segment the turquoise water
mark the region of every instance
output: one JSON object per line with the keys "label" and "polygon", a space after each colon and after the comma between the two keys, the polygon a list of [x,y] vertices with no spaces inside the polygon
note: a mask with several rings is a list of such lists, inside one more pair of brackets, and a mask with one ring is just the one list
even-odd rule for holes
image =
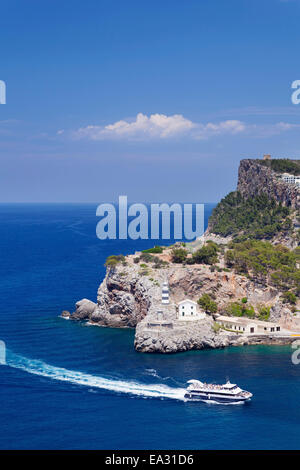
{"label": "turquoise water", "polygon": [[[97,288],[105,273],[103,263],[109,254],[128,253],[154,244],[150,241],[99,241],[95,235],[96,218],[94,205],[2,205],[0,209],[1,294],[0,337],[7,345],[7,366],[0,366],[0,449],[177,449],[291,449],[300,447],[300,409],[298,401],[300,394],[300,367],[291,363],[291,347],[278,347],[256,346],[207,351],[195,351],[174,355],[156,355],[136,353],[133,347],[134,331],[91,327],[59,318],[62,309],[72,310],[76,301],[84,297],[95,300]],[[250,404],[230,406],[183,402],[182,397],[186,381],[191,378],[221,382],[228,377],[255,395]],[[212,209],[208,205],[206,217]]]}

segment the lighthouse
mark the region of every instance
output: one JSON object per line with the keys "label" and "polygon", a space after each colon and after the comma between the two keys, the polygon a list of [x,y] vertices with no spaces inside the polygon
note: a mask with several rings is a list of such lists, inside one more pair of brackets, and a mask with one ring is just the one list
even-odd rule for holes
{"label": "lighthouse", "polygon": [[166,280],[163,284],[162,291],[162,304],[169,304],[169,290],[168,283]]}

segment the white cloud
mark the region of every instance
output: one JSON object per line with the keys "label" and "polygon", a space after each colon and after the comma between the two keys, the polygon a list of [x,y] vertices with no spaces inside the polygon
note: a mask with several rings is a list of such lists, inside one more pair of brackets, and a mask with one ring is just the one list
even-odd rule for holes
{"label": "white cloud", "polygon": [[[247,124],[239,120],[226,120],[218,122],[197,123],[186,118],[180,114],[176,114],[169,116],[162,114],[153,114],[149,116],[139,112],[134,120],[121,120],[104,126],[96,125],[90,125],[81,128],[71,133],[72,139],[85,139],[94,141],[105,140],[126,140],[141,141],[154,139],[161,140],[173,139],[183,137],[196,140],[203,140],[220,135],[230,135],[245,134],[254,137],[267,137],[288,131],[298,129],[300,125],[283,122],[271,124]],[[57,134],[63,134],[62,129]]]}
{"label": "white cloud", "polygon": [[218,123],[210,123],[210,122],[205,125],[199,124],[197,130],[199,131],[195,135],[196,138],[207,138],[213,135],[224,134],[237,134],[245,131],[247,127],[244,123],[238,120],[225,120],[227,121],[222,121]]}
{"label": "white cloud", "polygon": [[192,130],[195,126],[193,122],[185,118],[181,115],[177,115],[168,116],[161,114],[153,114],[149,116],[139,113],[134,121],[121,120],[105,126],[93,126],[91,125],[76,131],[75,136],[80,138],[85,137],[94,140],[113,139],[117,138],[124,139],[136,139],[141,140],[149,138],[166,138],[187,133]]}
{"label": "white cloud", "polygon": [[86,138],[90,140],[118,139],[135,140],[160,139],[168,139],[183,136],[187,136],[196,139],[204,139],[213,135],[225,133],[234,134],[245,130],[245,126],[241,121],[231,120],[215,123],[202,124],[193,122],[182,115],[178,114],[167,116],[163,114],[153,114],[149,116],[139,113],[133,121],[125,120],[121,120],[105,126],[90,125],[79,129],[73,133],[73,137],[81,139]]}

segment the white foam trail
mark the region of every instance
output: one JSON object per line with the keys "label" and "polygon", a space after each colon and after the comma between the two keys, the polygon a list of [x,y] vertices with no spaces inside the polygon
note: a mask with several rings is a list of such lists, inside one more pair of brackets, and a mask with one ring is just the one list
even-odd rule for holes
{"label": "white foam trail", "polygon": [[144,397],[161,398],[166,398],[180,400],[184,400],[185,389],[181,388],[174,388],[159,384],[144,384],[132,381],[117,380],[100,377],[85,373],[52,366],[40,360],[33,360],[10,353],[7,359],[7,365],[14,368],[20,369],[32,374],[45,377],[56,380],[89,387],[109,390],[120,393],[124,393]]}
{"label": "white foam trail", "polygon": [[204,402],[208,404],[217,405],[227,406],[230,405],[241,405],[245,403],[244,401],[228,402],[229,403],[223,402],[219,402],[212,400],[201,400]]}
{"label": "white foam trail", "polygon": [[155,369],[145,369],[145,375],[149,375],[162,380],[168,380],[171,378],[169,377],[161,377],[157,372]]}

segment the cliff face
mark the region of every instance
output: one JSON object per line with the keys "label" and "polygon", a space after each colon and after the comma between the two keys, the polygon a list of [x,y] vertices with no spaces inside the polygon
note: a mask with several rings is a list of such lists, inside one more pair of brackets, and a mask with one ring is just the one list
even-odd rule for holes
{"label": "cliff face", "polygon": [[[278,322],[283,326],[300,330],[300,316],[296,320],[290,311],[281,304],[281,292],[271,286],[263,285],[246,277],[225,269],[224,258],[219,260],[219,270],[212,270],[209,265],[202,264],[184,265],[171,263],[171,249],[165,249],[162,255],[156,255],[167,264],[158,268],[153,261],[148,265],[144,273],[141,269],[142,265],[136,263],[136,257],[142,253],[126,256],[125,261],[107,269],[107,273],[98,290],[96,303],[84,299],[76,303],[76,310],[72,315],[68,312],[63,312],[63,317],[79,320],[86,320],[95,325],[113,327],[136,327],[135,344],[136,350],[146,352],[172,352],[240,344],[257,344],[261,342],[273,342],[273,338],[249,337],[215,329],[213,316],[207,314],[204,319],[188,324],[178,325],[176,318],[176,304],[185,298],[196,301],[205,293],[215,298],[218,306],[218,313],[223,313],[229,302],[240,301],[244,296],[256,310],[262,304],[271,307],[270,320]],[[300,189],[294,186],[284,183],[274,171],[254,160],[241,160],[237,190],[247,199],[264,193],[283,205],[296,209],[300,209]],[[174,323],[172,329],[151,329],[151,317],[157,320],[158,312],[162,310],[161,297],[161,286],[167,278],[169,283],[171,304],[163,310],[164,319]],[[208,240],[212,240],[218,244],[225,245],[231,238],[213,234],[213,225],[209,226],[207,232],[202,238],[190,244],[188,248],[191,252]],[[295,240],[281,234],[277,241],[293,247]],[[287,340],[277,338],[278,342]]]}
{"label": "cliff face", "polygon": [[231,272],[211,272],[209,265],[194,265],[190,267],[172,264],[160,269],[149,268],[148,275],[141,276],[139,266],[133,262],[135,255],[128,255],[126,259],[126,266],[118,265],[114,268],[109,268],[105,277],[98,290],[97,303],[84,299],[76,304],[76,310],[72,315],[72,319],[86,320],[102,326],[121,327],[135,327],[148,314],[156,313],[161,307],[161,287],[165,279],[168,279],[171,298],[174,305],[184,298],[189,298],[196,301],[205,293],[216,296],[220,312],[230,302],[246,297],[254,306],[262,303],[272,305],[279,301],[279,292],[273,287],[257,284],[245,277]]}
{"label": "cliff face", "polygon": [[280,175],[277,175],[272,169],[257,162],[257,160],[245,159],[240,161],[238,176],[238,182],[237,189],[243,196],[247,198],[263,194],[267,194],[269,198],[274,198],[278,203],[282,203],[284,206],[291,207],[295,209],[300,209],[300,189],[293,185],[284,182],[280,179]]}
{"label": "cliff face", "polygon": [[[272,306],[271,313],[271,320],[281,322],[282,312],[286,311],[286,318],[290,318],[290,311],[282,306],[279,293],[275,288],[257,284],[243,276],[238,275],[232,272],[211,272],[208,265],[198,265],[190,267],[171,264],[165,268],[157,269],[152,268],[147,276],[140,276],[139,267],[133,262],[134,254],[126,257],[126,266],[119,265],[114,268],[109,268],[105,277],[98,290],[97,304],[85,299],[76,303],[76,311],[71,315],[71,319],[85,320],[94,325],[112,327],[136,327],[134,347],[137,351],[170,353],[194,349],[213,348],[223,347],[231,345],[256,344],[263,342],[261,338],[245,336],[231,333],[223,330],[215,331],[213,317],[207,314],[205,319],[190,323],[184,322],[178,326],[178,321],[172,329],[149,329],[148,323],[157,319],[157,312],[163,310],[164,319],[172,321],[176,320],[176,304],[185,297],[196,301],[205,293],[216,296],[220,314],[228,303],[247,297],[250,303],[255,306],[263,304]],[[169,282],[171,304],[162,308],[161,299],[161,287],[166,277]],[[269,342],[283,341],[278,339]]]}

